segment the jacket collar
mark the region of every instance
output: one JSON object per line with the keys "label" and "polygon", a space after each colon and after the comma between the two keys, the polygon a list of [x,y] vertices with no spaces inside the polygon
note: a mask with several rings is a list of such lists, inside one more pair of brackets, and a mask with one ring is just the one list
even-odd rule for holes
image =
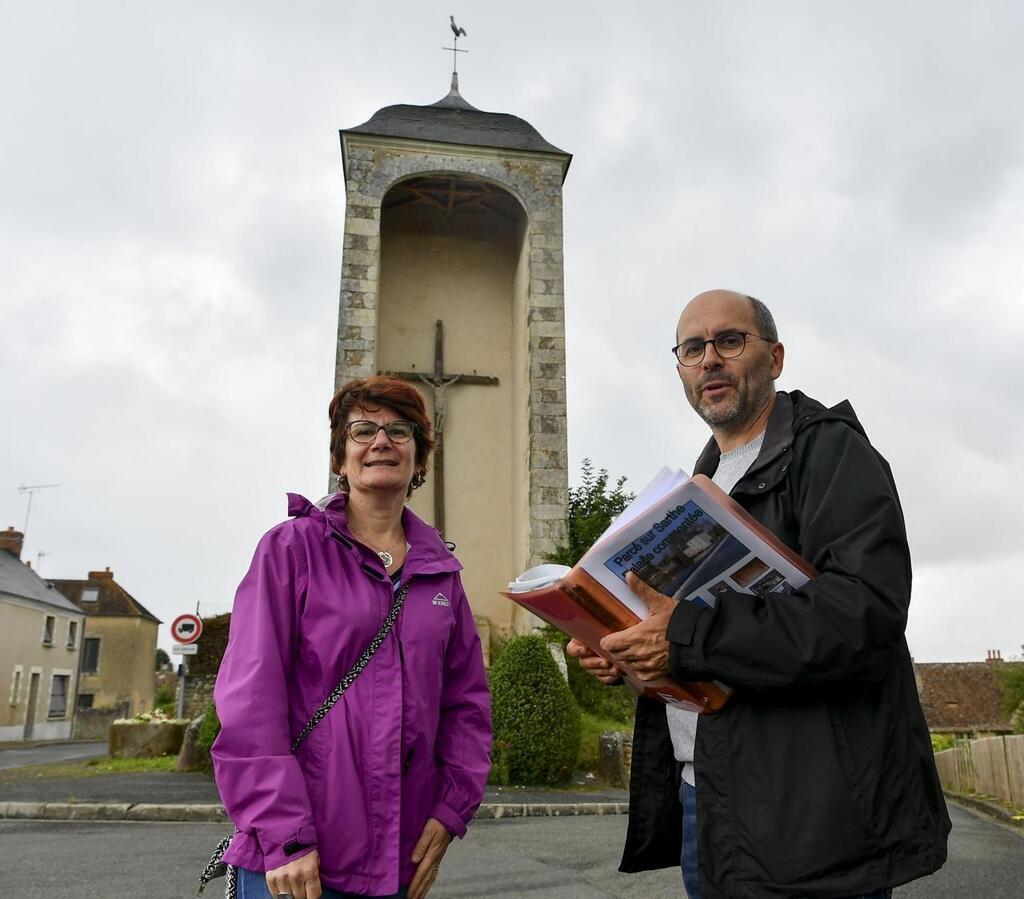
{"label": "jacket collar", "polygon": [[[402,522],[409,548],[403,570],[408,575],[459,571],[462,566],[435,529],[423,521],[406,506],[402,513]],[[346,507],[348,496],[340,492],[327,497],[315,504],[299,494],[288,493],[288,514],[292,517],[307,517],[322,524],[324,538],[334,540],[347,549],[357,552],[359,547],[348,528]]]}
{"label": "jacket collar", "polygon": [[[794,432],[794,413],[792,396],[784,391],[778,391],[767,423],[764,440],[756,459],[749,469],[748,474],[756,471],[778,458],[788,450],[792,443]],[[713,436],[705,446],[695,465],[694,473],[711,477],[717,469],[721,454],[716,440]]]}

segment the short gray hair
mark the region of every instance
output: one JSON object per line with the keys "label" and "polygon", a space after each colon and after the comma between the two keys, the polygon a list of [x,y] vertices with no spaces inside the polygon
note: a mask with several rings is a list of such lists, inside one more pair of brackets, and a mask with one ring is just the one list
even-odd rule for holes
{"label": "short gray hair", "polygon": [[755,323],[761,337],[774,342],[779,342],[778,333],[774,319],[771,312],[763,302],[752,296],[746,295],[746,297],[751,303],[754,311]]}

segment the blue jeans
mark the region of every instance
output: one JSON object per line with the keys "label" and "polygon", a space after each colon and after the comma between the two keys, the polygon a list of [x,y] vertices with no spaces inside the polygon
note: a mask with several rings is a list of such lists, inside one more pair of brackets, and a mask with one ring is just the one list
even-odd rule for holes
{"label": "blue jeans", "polygon": [[[263,872],[257,872],[239,868],[237,880],[237,899],[276,899],[270,892]],[[322,899],[372,899],[363,894],[344,893],[323,886]],[[407,887],[401,887],[397,893],[384,897],[371,897],[375,899],[406,899],[407,893]]]}
{"label": "blue jeans", "polygon": [[[682,877],[687,896],[691,899],[700,899],[700,878],[698,864],[698,839],[696,789],[682,780],[680,791],[680,799],[682,810],[683,838],[681,856],[681,865]],[[891,899],[891,890],[880,890],[848,898],[851,899]]]}

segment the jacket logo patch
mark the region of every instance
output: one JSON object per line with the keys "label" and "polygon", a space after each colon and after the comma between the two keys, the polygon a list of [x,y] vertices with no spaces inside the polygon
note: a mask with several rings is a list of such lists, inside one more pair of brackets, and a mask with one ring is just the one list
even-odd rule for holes
{"label": "jacket logo patch", "polygon": [[450,607],[451,603],[450,600],[441,593],[439,593],[433,598],[432,603],[433,605],[438,606]]}

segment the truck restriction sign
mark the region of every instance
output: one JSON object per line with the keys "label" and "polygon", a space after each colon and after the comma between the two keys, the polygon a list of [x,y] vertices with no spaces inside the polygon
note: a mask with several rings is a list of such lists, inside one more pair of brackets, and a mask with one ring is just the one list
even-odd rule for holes
{"label": "truck restriction sign", "polygon": [[200,638],[202,631],[202,620],[195,614],[182,614],[175,618],[171,625],[171,630],[173,638],[176,642],[184,644],[194,643]]}

